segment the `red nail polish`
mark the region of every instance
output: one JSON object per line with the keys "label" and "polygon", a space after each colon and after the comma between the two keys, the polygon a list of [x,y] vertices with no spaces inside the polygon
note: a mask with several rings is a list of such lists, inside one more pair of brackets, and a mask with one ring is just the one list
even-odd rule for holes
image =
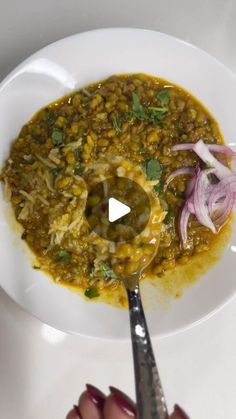
{"label": "red nail polish", "polygon": [[86,384],[86,387],[90,398],[92,402],[96,405],[98,409],[102,411],[105,401],[106,398],[104,394],[97,388],[96,387],[89,384]]}
{"label": "red nail polish", "polygon": [[174,412],[180,417],[178,418],[185,419],[190,419],[189,417],[183,410],[179,405],[175,404],[174,408]]}
{"label": "red nail polish", "polygon": [[131,399],[129,397],[119,390],[113,387],[109,387],[114,400],[121,410],[128,415],[128,416],[133,417],[136,415],[136,409],[135,405]]}

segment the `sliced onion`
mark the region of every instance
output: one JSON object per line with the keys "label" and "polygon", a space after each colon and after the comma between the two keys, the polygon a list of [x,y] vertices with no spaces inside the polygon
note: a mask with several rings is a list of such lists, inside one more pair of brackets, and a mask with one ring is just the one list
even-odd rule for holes
{"label": "sliced onion", "polygon": [[[193,150],[205,164],[211,168],[202,170],[198,167],[197,169],[186,167],[174,171],[168,178],[166,183],[167,185],[177,176],[181,174],[191,174],[192,176],[188,182],[185,192],[186,200],[181,213],[179,225],[180,234],[183,247],[186,247],[188,236],[187,230],[189,218],[191,214],[195,215],[200,224],[204,225],[216,234],[219,229],[226,221],[236,203],[236,175],[230,169],[215,158],[211,151],[236,157],[236,153],[228,147],[215,144],[205,144],[201,139],[197,143],[191,144],[179,144],[172,147],[172,151],[185,150]],[[213,178],[207,175],[214,174]]]}
{"label": "sliced onion", "polygon": [[[205,144],[209,151],[224,154],[230,156],[236,156],[236,152],[234,151],[229,147],[224,145],[212,144]],[[195,143],[180,143],[182,144],[177,144],[172,147],[173,152],[174,151],[178,151],[193,150]]]}
{"label": "sliced onion", "polygon": [[193,150],[207,166],[212,166],[210,167],[214,168],[214,172],[211,173],[213,173],[220,179],[222,179],[231,175],[232,175],[232,173],[230,169],[217,160],[209,150],[202,140],[200,140],[193,146]]}
{"label": "sliced onion", "polygon": [[224,145],[212,144],[208,144],[207,147],[211,152],[216,152],[222,154],[224,154],[230,156],[236,156],[236,152],[229,147]]}
{"label": "sliced onion", "polygon": [[196,181],[196,177],[198,173],[199,169],[199,166],[198,166],[194,168],[194,172],[192,177],[191,177],[187,183],[185,191],[185,194],[186,198],[190,198],[194,189],[195,181]]}
{"label": "sliced onion", "polygon": [[179,224],[179,227],[180,235],[183,247],[184,247],[185,249],[188,238],[188,234],[187,231],[189,218],[191,213],[190,212],[188,206],[188,201],[186,201],[181,213]]}
{"label": "sliced onion", "polygon": [[176,177],[182,175],[193,175],[195,171],[195,168],[191,167],[182,167],[172,172],[167,179],[165,185],[165,189],[166,189],[171,181]]}
{"label": "sliced onion", "polygon": [[210,217],[208,209],[208,206],[206,205],[205,198],[206,191],[209,186],[209,182],[208,175],[214,171],[213,169],[200,170],[200,168],[196,177],[196,180],[193,193],[193,203],[196,217],[201,224],[207,227],[214,233],[216,233],[216,229],[215,226]]}
{"label": "sliced onion", "polygon": [[195,211],[194,204],[192,199],[189,199],[185,202],[187,202],[188,208],[191,214],[195,215]]}
{"label": "sliced onion", "polygon": [[215,215],[213,212],[212,217],[215,225],[216,225],[220,227],[225,223],[233,208],[234,204],[234,195],[229,191],[230,192],[226,194],[224,201],[217,205],[219,207],[217,208],[216,206],[215,213]]}
{"label": "sliced onion", "polygon": [[193,147],[195,143],[179,143],[181,144],[177,144],[173,146],[172,146],[171,150],[174,151],[182,151],[193,150]]}
{"label": "sliced onion", "polygon": [[187,183],[185,191],[185,194],[186,198],[189,198],[191,195],[193,191],[196,178],[195,174]]}
{"label": "sliced onion", "polygon": [[210,212],[214,211],[213,210],[213,207],[215,203],[220,201],[220,200],[225,198],[227,191],[229,190],[231,194],[236,195],[236,175],[231,174],[231,176],[227,176],[229,177],[223,179],[217,184],[213,187],[210,195],[209,198],[208,204]]}

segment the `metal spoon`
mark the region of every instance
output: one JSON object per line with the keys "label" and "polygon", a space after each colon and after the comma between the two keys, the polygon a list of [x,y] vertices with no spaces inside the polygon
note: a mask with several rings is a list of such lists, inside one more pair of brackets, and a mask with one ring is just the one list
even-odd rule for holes
{"label": "metal spoon", "polygon": [[149,333],[142,304],[139,285],[139,281],[142,271],[150,264],[156,253],[156,251],[143,267],[140,271],[135,273],[132,277],[132,284],[136,283],[134,290],[131,290],[129,286],[129,279],[127,280],[126,287],[129,305],[129,312],[134,364],[137,410],[137,419],[168,419],[168,413],[163,391],[160,378],[156,364]]}

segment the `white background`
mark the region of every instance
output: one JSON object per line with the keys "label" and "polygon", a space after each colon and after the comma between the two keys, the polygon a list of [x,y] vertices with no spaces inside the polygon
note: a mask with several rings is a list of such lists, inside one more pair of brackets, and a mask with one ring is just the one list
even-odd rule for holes
{"label": "white background", "polygon": [[[93,383],[106,391],[109,384],[116,385],[133,396],[134,392],[131,352],[129,343],[115,343],[66,335],[49,328],[23,311],[1,289],[0,294],[0,417],[8,419],[64,419],[67,411],[77,399],[86,382]],[[214,55],[236,72],[236,4],[235,0],[141,0],[61,0],[0,0],[0,75],[1,79],[17,64],[33,52],[53,41],[74,33],[94,28],[118,26],[142,27],[166,32],[196,44]],[[236,299],[210,320],[188,331],[175,336],[153,342],[169,407],[175,402],[182,404],[193,419],[228,419],[236,417],[235,393],[236,389]]]}

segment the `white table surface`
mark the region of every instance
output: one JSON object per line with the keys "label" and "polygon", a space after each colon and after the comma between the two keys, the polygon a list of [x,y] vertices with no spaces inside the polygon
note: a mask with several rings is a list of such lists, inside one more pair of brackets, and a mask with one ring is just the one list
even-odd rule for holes
{"label": "white table surface", "polygon": [[[93,383],[106,391],[109,384],[116,385],[134,397],[132,361],[130,344],[126,342],[117,343],[67,335],[50,328],[26,313],[7,296],[4,291],[0,289],[0,417],[6,419],[64,419],[67,411],[77,399],[86,382]],[[116,0],[37,0],[0,0],[1,9],[0,18],[0,74],[2,78],[21,61],[35,51],[51,42],[71,34],[94,28],[118,26],[142,27],[166,32],[186,40],[201,47],[214,55],[236,72],[236,51],[235,47],[236,33],[236,0]],[[236,417],[236,321],[236,299],[212,318],[198,326],[181,334],[153,342],[169,407],[176,401],[186,408],[192,419],[228,419]]]}

